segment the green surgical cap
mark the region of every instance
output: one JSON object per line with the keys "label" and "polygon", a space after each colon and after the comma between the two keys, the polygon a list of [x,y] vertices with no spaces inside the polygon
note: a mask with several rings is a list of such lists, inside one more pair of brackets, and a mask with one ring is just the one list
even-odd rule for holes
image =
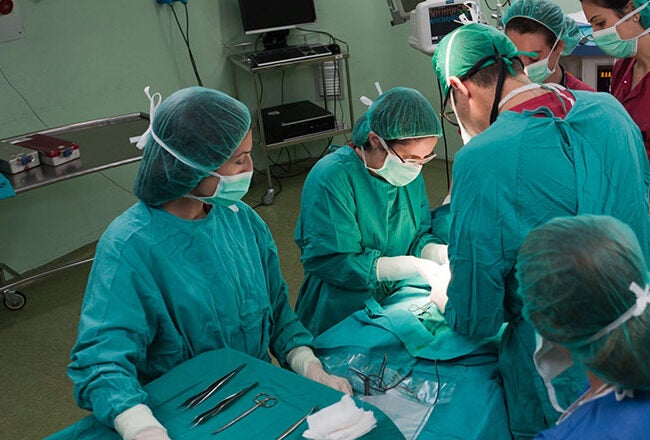
{"label": "green surgical cap", "polygon": [[[443,95],[447,94],[449,87],[449,77],[460,77],[464,75],[480,61],[492,55],[502,57],[510,65],[513,59],[519,56],[517,49],[510,39],[506,37],[503,33],[492,27],[484,24],[473,23],[461,26],[443,38],[437,46],[432,59],[433,68],[443,88]],[[496,62],[493,58],[485,62],[480,68],[486,67]]]}
{"label": "green surgical cap", "polygon": [[518,292],[524,302],[523,314],[544,338],[567,347],[575,358],[607,382],[623,388],[650,388],[650,308],[596,339],[597,334],[636,304],[636,294],[629,289],[632,281],[644,289],[649,283],[648,269],[634,232],[619,220],[606,216],[580,215],[582,216],[557,218],[532,231],[525,240],[520,250],[516,267],[516,275],[519,285]]}
{"label": "green surgical cap", "polygon": [[410,88],[396,87],[383,93],[375,100],[366,113],[356,121],[353,128],[352,137],[354,144],[360,146],[366,143],[371,131],[385,139],[402,139],[435,136],[442,136],[441,122],[429,101],[418,91]]}
{"label": "green surgical cap", "polygon": [[184,196],[197,186],[200,181],[227,161],[243,140],[251,125],[250,113],[243,103],[219,91],[201,87],[191,87],[177,91],[163,101],[152,116],[152,131],[173,153],[166,151],[150,134],[147,138],[141,163],[134,184],[135,195],[146,204],[155,206]]}
{"label": "green surgical cap", "polygon": [[[641,18],[641,22],[642,26],[646,29],[650,27],[650,6],[649,6],[640,11],[639,13]],[[648,3],[649,0],[633,0],[634,6],[635,4],[635,9],[647,3]]]}
{"label": "green surgical cap", "polygon": [[507,27],[509,21],[516,17],[529,19],[535,21],[549,29],[554,35],[565,43],[565,47],[562,53],[566,55],[570,54],[575,48],[582,37],[578,27],[574,20],[564,14],[560,7],[552,1],[548,0],[518,0],[513,3],[505,12],[503,16],[503,24]]}

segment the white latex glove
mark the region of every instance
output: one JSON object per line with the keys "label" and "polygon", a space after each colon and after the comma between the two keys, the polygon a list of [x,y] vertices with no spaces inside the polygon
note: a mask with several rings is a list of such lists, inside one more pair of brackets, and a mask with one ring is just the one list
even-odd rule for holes
{"label": "white latex glove", "polygon": [[435,271],[431,275],[431,290],[429,298],[438,308],[443,314],[448,300],[447,293],[447,288],[451,278],[451,274],[449,264],[439,265]]}
{"label": "white latex glove", "polygon": [[440,244],[429,243],[422,248],[421,258],[427,259],[442,265],[449,264],[448,249],[448,245]]}
{"label": "white latex glove", "polygon": [[153,415],[149,407],[143,404],[138,404],[128,409],[116,416],[114,423],[114,427],[124,440],[170,440],[165,429]]}
{"label": "white latex glove", "polygon": [[298,374],[325,385],[350,395],[353,394],[351,385],[346,379],[338,376],[331,375],[325,372],[319,359],[314,354],[311,348],[306,346],[300,346],[291,350],[287,355],[287,361],[292,370]]}
{"label": "white latex glove", "polygon": [[426,279],[429,273],[434,272],[437,266],[433,261],[412,256],[398,256],[394,257],[382,257],[378,258],[376,266],[377,278],[380,281],[394,281],[421,276]]}
{"label": "white latex glove", "polygon": [[136,434],[133,440],[170,440],[165,430],[160,428],[148,428]]}

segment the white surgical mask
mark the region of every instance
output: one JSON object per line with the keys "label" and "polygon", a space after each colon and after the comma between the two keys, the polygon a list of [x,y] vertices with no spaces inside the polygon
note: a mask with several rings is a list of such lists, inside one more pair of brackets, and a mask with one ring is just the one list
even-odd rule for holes
{"label": "white surgical mask", "polygon": [[537,345],[534,354],[534,363],[537,370],[544,382],[547,392],[550,401],[555,410],[561,413],[566,410],[559,405],[554,387],[552,383],[553,379],[561,374],[573,365],[573,359],[569,351],[565,348],[555,344],[537,335]]}
{"label": "white surgical mask", "polygon": [[365,167],[381,177],[393,186],[401,187],[406,185],[413,181],[421,172],[422,165],[411,163],[402,163],[402,161],[391,153],[384,139],[380,137],[379,140],[387,155],[381,168],[377,169],[368,167],[365,157],[365,151],[362,147],[361,150],[362,156]]}
{"label": "white surgical mask", "polygon": [[250,171],[228,176],[226,175],[221,175],[215,172],[211,172],[210,174],[220,179],[215,190],[211,196],[196,196],[188,193],[185,197],[199,200],[207,204],[220,204],[228,206],[233,204],[241,199],[248,191],[252,179],[253,171]]}
{"label": "white surgical mask", "polygon": [[556,71],[557,65],[558,60],[556,60],[556,64],[552,70],[550,69],[549,64],[550,56],[552,55],[555,48],[560,40],[557,38],[548,56],[542,59],[530,64],[526,66],[526,70],[527,74],[531,81],[538,83],[542,83]]}
{"label": "white surgical mask", "polygon": [[592,35],[594,41],[602,51],[611,56],[618,58],[626,58],[636,56],[638,45],[638,39],[642,36],[650,33],[650,28],[646,29],[639,35],[627,40],[622,39],[618,33],[617,26],[623,23],[647,7],[649,3],[645,3],[620,19],[611,27],[593,32]]}
{"label": "white surgical mask", "polygon": [[466,144],[471,140],[473,136],[469,134],[461,120],[457,111],[455,104],[453,89],[450,93],[450,103],[453,111],[456,117],[460,131],[461,137],[464,144]]}

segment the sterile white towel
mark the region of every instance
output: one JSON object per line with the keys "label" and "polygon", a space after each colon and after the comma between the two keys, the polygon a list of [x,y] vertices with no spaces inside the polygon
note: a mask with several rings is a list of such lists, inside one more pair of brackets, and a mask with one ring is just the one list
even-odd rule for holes
{"label": "sterile white towel", "polygon": [[353,399],[348,395],[344,395],[340,401],[323,409],[307,418],[309,429],[302,434],[304,438],[315,440],[352,440],[362,436],[374,428],[377,422],[372,411],[366,411],[357,407]]}

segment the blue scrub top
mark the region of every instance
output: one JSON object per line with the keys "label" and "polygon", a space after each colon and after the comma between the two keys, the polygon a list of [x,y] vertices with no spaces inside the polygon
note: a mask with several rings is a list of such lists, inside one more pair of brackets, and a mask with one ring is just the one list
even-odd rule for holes
{"label": "blue scrub top", "polygon": [[578,407],[573,414],[556,426],[539,434],[534,440],[604,439],[613,440],[644,440],[650,438],[650,391],[634,391],[634,398],[627,397],[617,402],[614,392],[586,403]]}

